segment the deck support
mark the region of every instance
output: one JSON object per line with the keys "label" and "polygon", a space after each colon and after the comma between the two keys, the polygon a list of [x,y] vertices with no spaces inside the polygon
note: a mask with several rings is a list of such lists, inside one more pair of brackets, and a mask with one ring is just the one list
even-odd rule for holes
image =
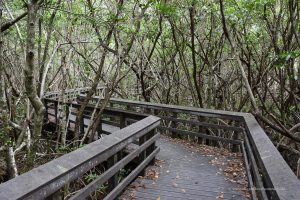
{"label": "deck support", "polygon": [[[107,191],[109,192],[113,190],[118,184],[118,173],[117,173],[111,177],[108,181],[108,187]],[[114,155],[107,160],[107,167],[108,169],[116,164],[114,163],[117,163],[118,159],[117,154],[116,153],[115,155]]]}
{"label": "deck support", "polygon": [[[142,163],[146,158],[147,157],[146,150],[142,152],[141,152],[139,156],[139,163]],[[147,140],[147,136],[145,135],[139,138],[139,146],[140,146]],[[140,176],[145,176],[145,169],[143,169],[139,175]]]}

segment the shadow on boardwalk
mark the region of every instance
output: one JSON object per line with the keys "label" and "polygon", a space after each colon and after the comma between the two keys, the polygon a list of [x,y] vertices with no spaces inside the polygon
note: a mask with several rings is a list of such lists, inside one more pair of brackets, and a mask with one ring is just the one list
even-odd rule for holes
{"label": "shadow on boardwalk", "polygon": [[241,180],[241,182],[237,181],[232,181],[232,179],[225,176],[223,171],[225,167],[222,161],[216,161],[221,158],[226,162],[236,158],[237,157],[227,156],[216,157],[213,155],[208,155],[207,152],[195,151],[191,151],[195,148],[188,148],[183,144],[178,144],[176,141],[163,135],[158,143],[161,149],[157,159],[155,166],[148,167],[145,177],[140,177],[134,182],[133,182],[119,199],[121,200],[134,199],[151,199],[155,200],[159,199],[164,200],[171,199],[169,200],[178,199],[196,200],[237,199],[246,199],[245,192],[241,190],[247,185],[243,177],[236,177]]}

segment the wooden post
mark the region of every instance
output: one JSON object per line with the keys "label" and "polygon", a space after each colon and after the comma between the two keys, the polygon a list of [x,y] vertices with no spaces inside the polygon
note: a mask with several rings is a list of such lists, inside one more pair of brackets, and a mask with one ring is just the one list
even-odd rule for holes
{"label": "wooden post", "polygon": [[[108,181],[108,193],[114,189],[118,184],[118,173],[117,173],[111,177]],[[107,160],[107,166],[108,168],[112,167],[116,162],[117,164],[118,159],[117,158],[117,154],[116,154],[112,156]]]}
{"label": "wooden post", "polygon": [[[236,144],[233,144],[232,147],[232,151],[235,152],[239,152],[240,150],[240,145]],[[233,133],[233,139],[235,140],[239,140],[239,132],[235,131]]]}
{"label": "wooden post", "polygon": [[[177,122],[173,121],[171,121],[171,128],[172,128],[176,129],[177,127]],[[172,136],[173,138],[178,137],[178,134],[176,132],[172,132],[171,130]],[[172,113],[172,117],[176,119],[177,119],[177,113]]]}
{"label": "wooden post", "polygon": [[132,106],[130,105],[126,105],[126,110],[132,110]]}
{"label": "wooden post", "polygon": [[84,134],[84,116],[83,116],[80,122],[80,134]]}
{"label": "wooden post", "polygon": [[100,118],[99,123],[97,127],[98,136],[102,134],[102,118]]}
{"label": "wooden post", "polygon": [[125,127],[126,127],[125,121],[125,117],[124,113],[121,113],[120,116],[120,129],[124,128]]}
{"label": "wooden post", "polygon": [[66,120],[65,120],[67,124],[66,125],[68,130],[70,128],[70,124],[68,120],[70,112],[70,109],[68,104],[66,104]]}
{"label": "wooden post", "polygon": [[[147,156],[146,154],[146,150],[144,150],[144,151],[140,153],[139,158],[139,163],[141,163],[145,160]],[[139,138],[139,145],[141,146],[146,140],[146,135],[145,135]],[[139,175],[140,176],[144,176],[145,174],[145,169],[143,169]]]}
{"label": "wooden post", "polygon": [[149,114],[151,114],[151,109],[149,108],[144,108],[144,113]]}
{"label": "wooden post", "polygon": [[297,176],[299,180],[300,178],[300,159],[299,157],[297,164]]}
{"label": "wooden post", "polygon": [[[202,137],[198,137],[198,144],[201,144],[205,143],[205,139],[201,138]],[[201,126],[197,127],[200,129],[198,129],[199,133],[204,133],[204,128]],[[198,121],[200,122],[204,121],[204,118],[200,116],[198,116]]]}
{"label": "wooden post", "polygon": [[[114,122],[115,121],[113,116],[110,116],[109,119],[109,121]],[[109,105],[110,109],[111,107],[112,109],[114,104],[110,102]]]}
{"label": "wooden post", "polygon": [[57,127],[58,125],[58,103],[56,100],[54,103],[55,109],[54,107],[55,115],[55,121]]}
{"label": "wooden post", "polygon": [[[146,150],[146,156],[148,157],[155,149],[155,142],[149,146]],[[148,140],[152,138],[155,134],[156,133],[156,129],[151,131],[147,134],[147,138],[146,139]],[[155,161],[155,159],[154,159],[148,164],[150,165],[154,165]]]}

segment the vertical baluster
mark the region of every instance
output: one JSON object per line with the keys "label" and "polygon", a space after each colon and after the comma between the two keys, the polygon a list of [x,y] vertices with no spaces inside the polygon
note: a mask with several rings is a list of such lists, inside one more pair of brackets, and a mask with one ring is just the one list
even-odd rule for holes
{"label": "vertical baluster", "polygon": [[[198,137],[198,142],[199,144],[203,144],[206,143],[206,140],[200,137]],[[203,127],[201,126],[199,126],[198,129],[199,133],[200,133],[204,134],[205,132]],[[199,122],[203,122],[204,120],[204,118],[200,116],[198,116],[198,120]]]}
{"label": "vertical baluster", "polygon": [[[155,142],[149,146],[146,150],[146,156],[149,156],[155,149]],[[147,134],[147,138],[146,139],[148,140],[152,138],[155,134],[156,133],[156,129],[151,131]],[[148,164],[150,165],[154,165],[155,161],[155,159],[154,159]]]}
{"label": "vertical baluster", "polygon": [[126,114],[122,113],[120,115],[120,129],[124,128],[126,126],[125,123],[125,118],[126,120],[125,115]]}
{"label": "vertical baluster", "polygon": [[[111,177],[108,181],[108,193],[114,189],[118,184],[118,173],[117,173]],[[109,168],[113,166],[118,160],[117,158],[117,154],[116,154],[112,156],[107,160],[107,167]]]}
{"label": "vertical baluster", "polygon": [[83,116],[80,122],[80,133],[83,134],[84,134],[84,116]]}
{"label": "vertical baluster", "polygon": [[[176,129],[177,127],[177,122],[172,120],[171,123],[170,127],[171,125],[171,128]],[[171,131],[172,135],[172,137],[176,137],[179,135],[176,133],[177,132]],[[172,118],[177,119],[177,113],[172,113]]]}
{"label": "vertical baluster", "polygon": [[67,119],[69,119],[70,109],[70,108],[68,104],[66,104],[66,120],[65,120],[67,124],[66,125],[68,130],[70,126],[69,120]]}
{"label": "vertical baluster", "polygon": [[54,103],[55,109],[54,107],[55,115],[55,121],[57,127],[58,125],[58,103],[56,100]]}
{"label": "vertical baluster", "polygon": [[[139,156],[139,163],[141,163],[145,160],[147,155],[146,154],[146,150],[142,152],[141,152]],[[146,135],[144,135],[140,137],[139,140],[139,145],[141,146],[146,140]],[[145,169],[143,169],[139,175],[142,176],[146,175],[145,174]]]}

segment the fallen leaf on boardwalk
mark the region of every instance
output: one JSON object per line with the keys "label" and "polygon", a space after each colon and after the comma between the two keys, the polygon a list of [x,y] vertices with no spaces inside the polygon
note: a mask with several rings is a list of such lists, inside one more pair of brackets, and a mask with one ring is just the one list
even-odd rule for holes
{"label": "fallen leaf on boardwalk", "polygon": [[180,190],[185,193],[187,191],[184,189]]}
{"label": "fallen leaf on boardwalk", "polygon": [[224,199],[224,193],[222,191],[221,194],[220,194],[215,198],[218,199]]}
{"label": "fallen leaf on boardwalk", "polygon": [[173,183],[172,186],[174,187],[178,187],[178,184],[177,183]]}
{"label": "fallen leaf on boardwalk", "polygon": [[158,196],[157,200],[160,200],[160,196]]}
{"label": "fallen leaf on boardwalk", "polygon": [[158,172],[153,169],[150,170],[146,172],[146,176],[144,176],[148,179],[155,180],[153,179],[158,179],[159,175],[159,172]]}

